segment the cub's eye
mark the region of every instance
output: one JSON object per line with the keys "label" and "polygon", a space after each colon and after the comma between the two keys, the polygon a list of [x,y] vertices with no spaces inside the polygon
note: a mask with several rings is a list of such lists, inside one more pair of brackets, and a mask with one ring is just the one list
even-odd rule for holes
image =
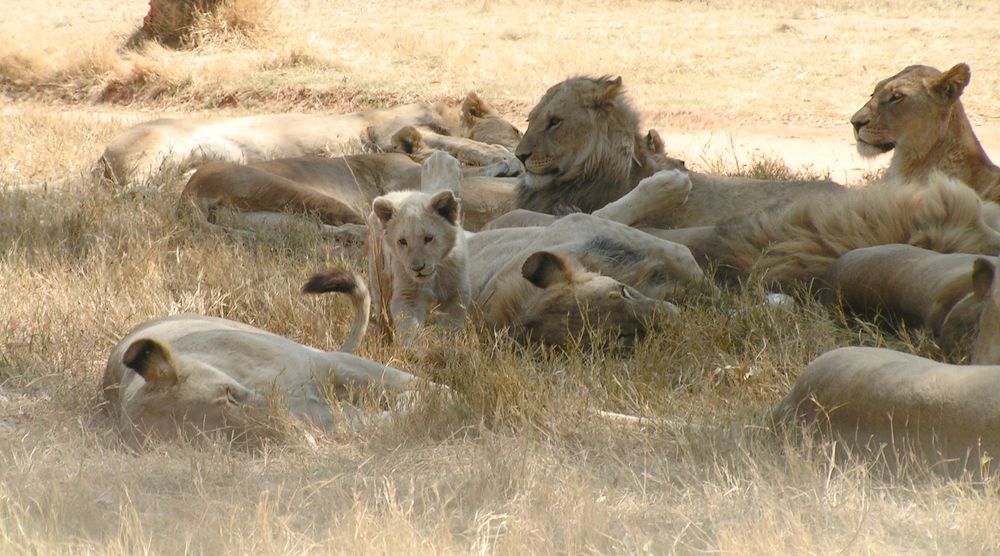
{"label": "cub's eye", "polygon": [[402,238],[398,240],[398,244],[401,246],[407,246],[407,240],[404,238]]}
{"label": "cub's eye", "polygon": [[563,120],[557,117],[550,117],[546,129],[551,130],[556,128],[561,124]]}
{"label": "cub's eye", "polygon": [[428,244],[434,241],[434,237],[430,235],[426,235],[425,237],[424,235],[424,240],[425,244]]}

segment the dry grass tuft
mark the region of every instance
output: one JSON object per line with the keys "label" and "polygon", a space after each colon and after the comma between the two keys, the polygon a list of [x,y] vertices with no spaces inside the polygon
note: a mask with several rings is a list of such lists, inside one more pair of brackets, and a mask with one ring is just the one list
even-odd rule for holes
{"label": "dry grass tuft", "polygon": [[215,47],[222,46],[232,48],[258,46],[260,42],[272,34],[275,28],[275,14],[280,10],[272,0],[152,0],[141,29],[129,39],[127,46],[133,48],[146,39],[152,39],[166,46],[178,48]]}

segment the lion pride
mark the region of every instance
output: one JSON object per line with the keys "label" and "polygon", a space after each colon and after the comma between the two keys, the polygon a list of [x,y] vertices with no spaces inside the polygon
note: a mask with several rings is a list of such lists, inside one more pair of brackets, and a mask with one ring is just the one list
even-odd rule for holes
{"label": "lion pride", "polygon": [[[488,164],[514,158],[510,152],[520,138],[520,132],[497,116],[494,110],[474,93],[469,93],[459,110],[440,104],[418,103],[340,115],[308,114],[276,114],[221,118],[165,118],[138,124],[120,134],[111,141],[93,168],[93,173],[122,185],[129,185],[148,180],[169,167],[185,171],[207,161],[218,160],[239,163],[261,160],[316,155],[353,145],[372,145],[382,150],[391,149],[390,138],[403,127],[412,126],[421,130],[428,146],[450,152],[462,160]],[[485,133],[489,144],[477,139],[477,133]]]}

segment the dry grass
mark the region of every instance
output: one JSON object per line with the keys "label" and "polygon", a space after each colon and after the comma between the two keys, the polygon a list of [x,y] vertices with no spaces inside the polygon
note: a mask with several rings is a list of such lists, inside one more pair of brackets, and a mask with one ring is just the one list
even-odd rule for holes
{"label": "dry grass", "polygon": [[[215,553],[652,553],[714,551],[762,553],[983,553],[997,550],[997,481],[944,480],[916,463],[892,475],[877,461],[832,457],[833,447],[766,432],[767,412],[812,357],[838,345],[883,345],[938,357],[935,346],[919,333],[899,339],[810,303],[791,308],[763,306],[757,285],[726,291],[719,298],[682,300],[682,315],[627,355],[521,349],[505,338],[468,329],[457,338],[430,333],[422,350],[409,352],[370,337],[362,353],[448,384],[461,394],[385,423],[327,434],[295,427],[254,453],[219,444],[159,445],[139,454],[119,446],[110,423],[97,409],[97,385],[109,350],[130,327],[149,318],[186,311],[242,320],[308,344],[333,349],[347,331],[347,305],[341,299],[301,297],[297,287],[315,269],[333,265],[361,268],[357,254],[335,251],[304,230],[243,240],[204,233],[176,208],[183,177],[169,174],[151,189],[120,193],[79,176],[116,132],[141,119],[226,105],[225,113],[298,108],[353,107],[405,98],[450,96],[475,87],[519,115],[549,85],[569,73],[623,73],[649,120],[662,123],[802,117],[812,125],[843,117],[866,97],[874,80],[918,58],[941,66],[962,58],[976,70],[970,103],[980,115],[997,107],[996,59],[976,41],[957,39],[978,29],[988,38],[993,5],[954,10],[900,2],[852,8],[848,3],[623,3],[617,8],[540,1],[425,3],[441,23],[398,26],[415,11],[411,3],[291,3],[295,33],[277,49],[217,43],[179,52],[152,46],[122,55],[115,50],[142,17],[142,3],[53,1],[45,12],[10,1],[0,29],[0,73],[10,94],[36,93],[40,101],[18,100],[0,111],[0,286],[6,298],[0,317],[0,540],[4,553]],[[802,174],[773,158],[740,157],[696,163],[720,172],[788,176]],[[663,418],[644,427],[619,426],[594,418],[589,407]],[[92,103],[116,81],[131,94],[106,97],[130,109]],[[736,74],[753,83],[758,96],[727,84]],[[804,59],[831,62],[806,72]],[[22,26],[49,30],[45,41]]]}

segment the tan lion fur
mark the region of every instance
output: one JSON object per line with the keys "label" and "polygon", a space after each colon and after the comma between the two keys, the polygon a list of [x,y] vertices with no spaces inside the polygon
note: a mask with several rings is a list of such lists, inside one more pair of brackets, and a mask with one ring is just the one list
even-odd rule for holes
{"label": "tan lion fur", "polygon": [[[129,185],[146,180],[167,168],[186,170],[212,159],[236,163],[315,155],[351,146],[370,145],[382,150],[391,148],[391,137],[403,127],[412,126],[426,133],[426,141],[434,148],[456,149],[462,156],[492,163],[499,159],[514,159],[509,150],[521,133],[512,126],[505,128],[497,122],[500,116],[472,92],[466,100],[469,109],[483,114],[482,118],[463,117],[460,112],[441,104],[418,103],[340,115],[304,114],[277,114],[241,117],[197,119],[187,118],[167,118],[141,123],[125,131],[111,141],[94,167],[93,172],[121,185]],[[478,132],[491,142],[485,145],[476,140],[477,123],[488,120]],[[501,142],[506,146],[492,146]]]}
{"label": "tan lion fur", "polygon": [[[179,434],[198,438],[208,432],[219,433],[244,440],[266,432],[275,411],[326,428],[333,426],[336,415],[327,400],[327,391],[348,402],[368,388],[380,395],[386,392],[402,393],[416,389],[422,381],[407,373],[345,352],[324,352],[236,321],[197,315],[176,315],[142,323],[129,332],[111,352],[102,383],[102,393],[126,441],[136,445],[150,437],[169,438]],[[367,327],[369,296],[362,277],[338,270],[314,277],[304,289],[310,292],[340,291],[350,294],[354,312],[352,329],[343,349],[356,349]]]}
{"label": "tan lion fur", "polygon": [[[822,277],[838,257],[855,248],[894,243],[904,243],[946,253],[955,252],[994,254],[1000,249],[1000,234],[984,222],[982,202],[974,192],[955,180],[940,174],[932,174],[925,182],[904,184],[878,183],[842,194],[832,194],[816,199],[800,199],[788,205],[726,225],[701,231],[692,243],[703,259],[718,262],[722,270],[744,275],[758,268],[766,281],[781,284],[806,283]],[[663,237],[683,240],[676,234],[664,233]]]}
{"label": "tan lion fur", "polygon": [[[205,228],[217,228],[216,213],[224,208],[247,213],[265,213],[272,216],[271,221],[281,222],[280,213],[303,213],[315,215],[326,225],[364,224],[372,202],[378,196],[395,191],[420,189],[421,162],[436,151],[424,143],[424,135],[410,125],[396,132],[390,140],[393,149],[399,152],[359,154],[332,158],[316,157],[300,157],[240,164],[218,161],[205,162],[189,179],[180,196],[195,207],[194,215]],[[486,169],[466,166],[462,171],[468,177],[464,178],[466,226],[477,229],[509,208],[513,197],[514,180],[478,176]],[[500,173],[519,169],[519,165],[511,167],[508,160],[500,160],[493,168]],[[244,227],[261,228],[258,221],[243,217]]]}
{"label": "tan lion fur", "polygon": [[957,64],[945,73],[928,66],[914,65],[877,84],[871,98],[852,118],[858,150],[862,155],[873,156],[893,149],[893,156],[886,176],[900,183],[925,179],[934,171],[942,172],[970,186],[986,199],[1000,202],[1000,169],[992,163],[978,141],[960,99],[971,78],[969,65]]}
{"label": "tan lion fur", "polygon": [[842,303],[856,312],[894,317],[911,327],[928,329],[941,347],[951,356],[961,358],[972,353],[979,330],[980,316],[990,300],[989,291],[996,266],[1000,261],[995,257],[958,253],[943,254],[910,245],[890,244],[852,250],[838,258],[824,278],[830,299]]}

